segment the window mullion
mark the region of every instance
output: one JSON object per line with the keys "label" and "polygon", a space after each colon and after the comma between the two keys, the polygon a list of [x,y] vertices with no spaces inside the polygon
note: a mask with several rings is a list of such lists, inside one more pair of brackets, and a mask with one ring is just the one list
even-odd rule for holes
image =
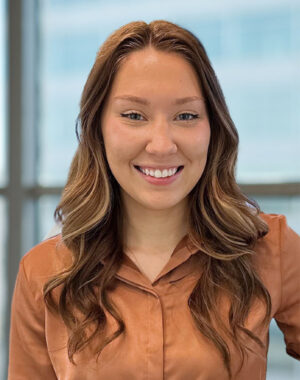
{"label": "window mullion", "polygon": [[[26,189],[30,186],[35,186],[36,170],[36,148],[37,144],[36,127],[37,120],[36,113],[37,62],[36,57],[37,22],[36,24],[37,0],[11,0],[7,2],[8,24],[8,103],[7,123],[8,129],[8,183],[5,191],[8,203],[8,233],[7,256],[7,286],[8,292],[7,296],[6,335],[6,344],[8,348],[10,317],[10,306],[20,259],[24,253],[24,249],[32,246],[37,233],[36,224],[35,198],[28,199]],[[34,219],[24,220],[25,212],[29,213]]]}

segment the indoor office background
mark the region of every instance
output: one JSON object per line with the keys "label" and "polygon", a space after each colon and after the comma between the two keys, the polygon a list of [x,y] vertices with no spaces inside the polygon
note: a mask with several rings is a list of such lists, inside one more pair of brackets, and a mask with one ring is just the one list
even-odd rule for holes
{"label": "indoor office background", "polygon": [[[253,0],[249,1],[229,0],[166,0],[162,1],[122,0],[0,0],[0,261],[0,379],[6,379],[10,304],[19,261],[29,248],[43,239],[53,226],[53,212],[66,179],[68,167],[76,148],[75,125],[81,92],[100,45],[113,30],[130,21],[141,20],[167,19],[191,30],[203,42],[221,83],[231,113],[240,135],[240,145],[237,178],[244,192],[259,202],[264,212],[285,213],[291,226],[300,234],[300,0]],[[299,379],[300,363],[286,354],[282,333],[273,320],[271,326],[267,380]]]}

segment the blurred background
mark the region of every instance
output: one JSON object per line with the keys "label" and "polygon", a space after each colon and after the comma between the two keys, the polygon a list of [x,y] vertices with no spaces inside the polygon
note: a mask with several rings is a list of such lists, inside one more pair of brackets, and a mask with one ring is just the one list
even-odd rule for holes
{"label": "blurred background", "polygon": [[[149,22],[155,19],[167,19],[191,30],[204,44],[221,84],[232,116],[240,135],[240,147],[237,174],[238,181],[244,192],[259,203],[263,211],[285,214],[290,225],[300,234],[300,0],[212,0],[208,1],[194,0],[109,0],[0,0],[0,380],[6,379],[10,304],[20,258],[34,245],[43,240],[54,225],[53,213],[65,182],[69,165],[76,148],[75,125],[81,92],[99,47],[110,33],[127,22],[141,20]],[[300,363],[286,354],[283,336],[273,320],[270,330],[270,342],[267,380],[295,380],[300,378]]]}

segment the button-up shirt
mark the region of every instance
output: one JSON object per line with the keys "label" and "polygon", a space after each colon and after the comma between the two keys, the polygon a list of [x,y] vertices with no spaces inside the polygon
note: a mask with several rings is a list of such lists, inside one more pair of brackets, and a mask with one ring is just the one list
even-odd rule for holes
{"label": "button-up shirt", "polygon": [[[43,285],[50,277],[68,267],[72,259],[72,254],[63,243],[60,234],[39,244],[26,254],[21,260],[12,303],[10,343],[9,380],[39,379],[50,380],[188,380],[227,380],[228,376],[219,351],[197,328],[189,309],[188,300],[191,293],[202,273],[203,253],[187,244],[188,234],[178,243],[166,265],[152,282],[144,275],[129,257],[125,255],[121,266],[116,275],[115,286],[108,291],[108,297],[120,313],[127,329],[104,348],[98,359],[91,353],[100,345],[97,337],[82,351],[74,355],[75,365],[69,362],[67,350],[68,332],[61,317],[49,311],[43,300]],[[256,242],[254,260],[258,273],[271,296],[272,304],[271,318],[274,318],[284,335],[287,353],[300,361],[300,237],[287,225],[284,215],[260,214],[269,226],[269,233]],[[233,380],[265,380],[269,334],[269,325],[261,328],[261,322],[265,314],[263,304],[255,302],[244,325],[263,341],[265,348],[261,348],[249,338],[246,343],[250,348],[241,371],[237,374],[239,366],[238,356],[233,345],[228,344],[232,354]],[[118,324],[106,310],[107,332],[109,336],[118,329]],[[224,298],[224,303],[220,305],[220,317],[224,316],[228,306]],[[54,289],[54,298],[58,300],[60,287]]]}

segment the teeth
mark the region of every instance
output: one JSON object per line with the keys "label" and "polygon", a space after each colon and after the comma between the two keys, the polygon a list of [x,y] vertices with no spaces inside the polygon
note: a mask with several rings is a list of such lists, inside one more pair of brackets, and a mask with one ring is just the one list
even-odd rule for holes
{"label": "teeth", "polygon": [[177,168],[169,169],[165,169],[162,171],[158,169],[152,170],[154,169],[144,169],[140,168],[140,169],[144,174],[152,176],[156,178],[166,177],[174,175],[177,170]]}

